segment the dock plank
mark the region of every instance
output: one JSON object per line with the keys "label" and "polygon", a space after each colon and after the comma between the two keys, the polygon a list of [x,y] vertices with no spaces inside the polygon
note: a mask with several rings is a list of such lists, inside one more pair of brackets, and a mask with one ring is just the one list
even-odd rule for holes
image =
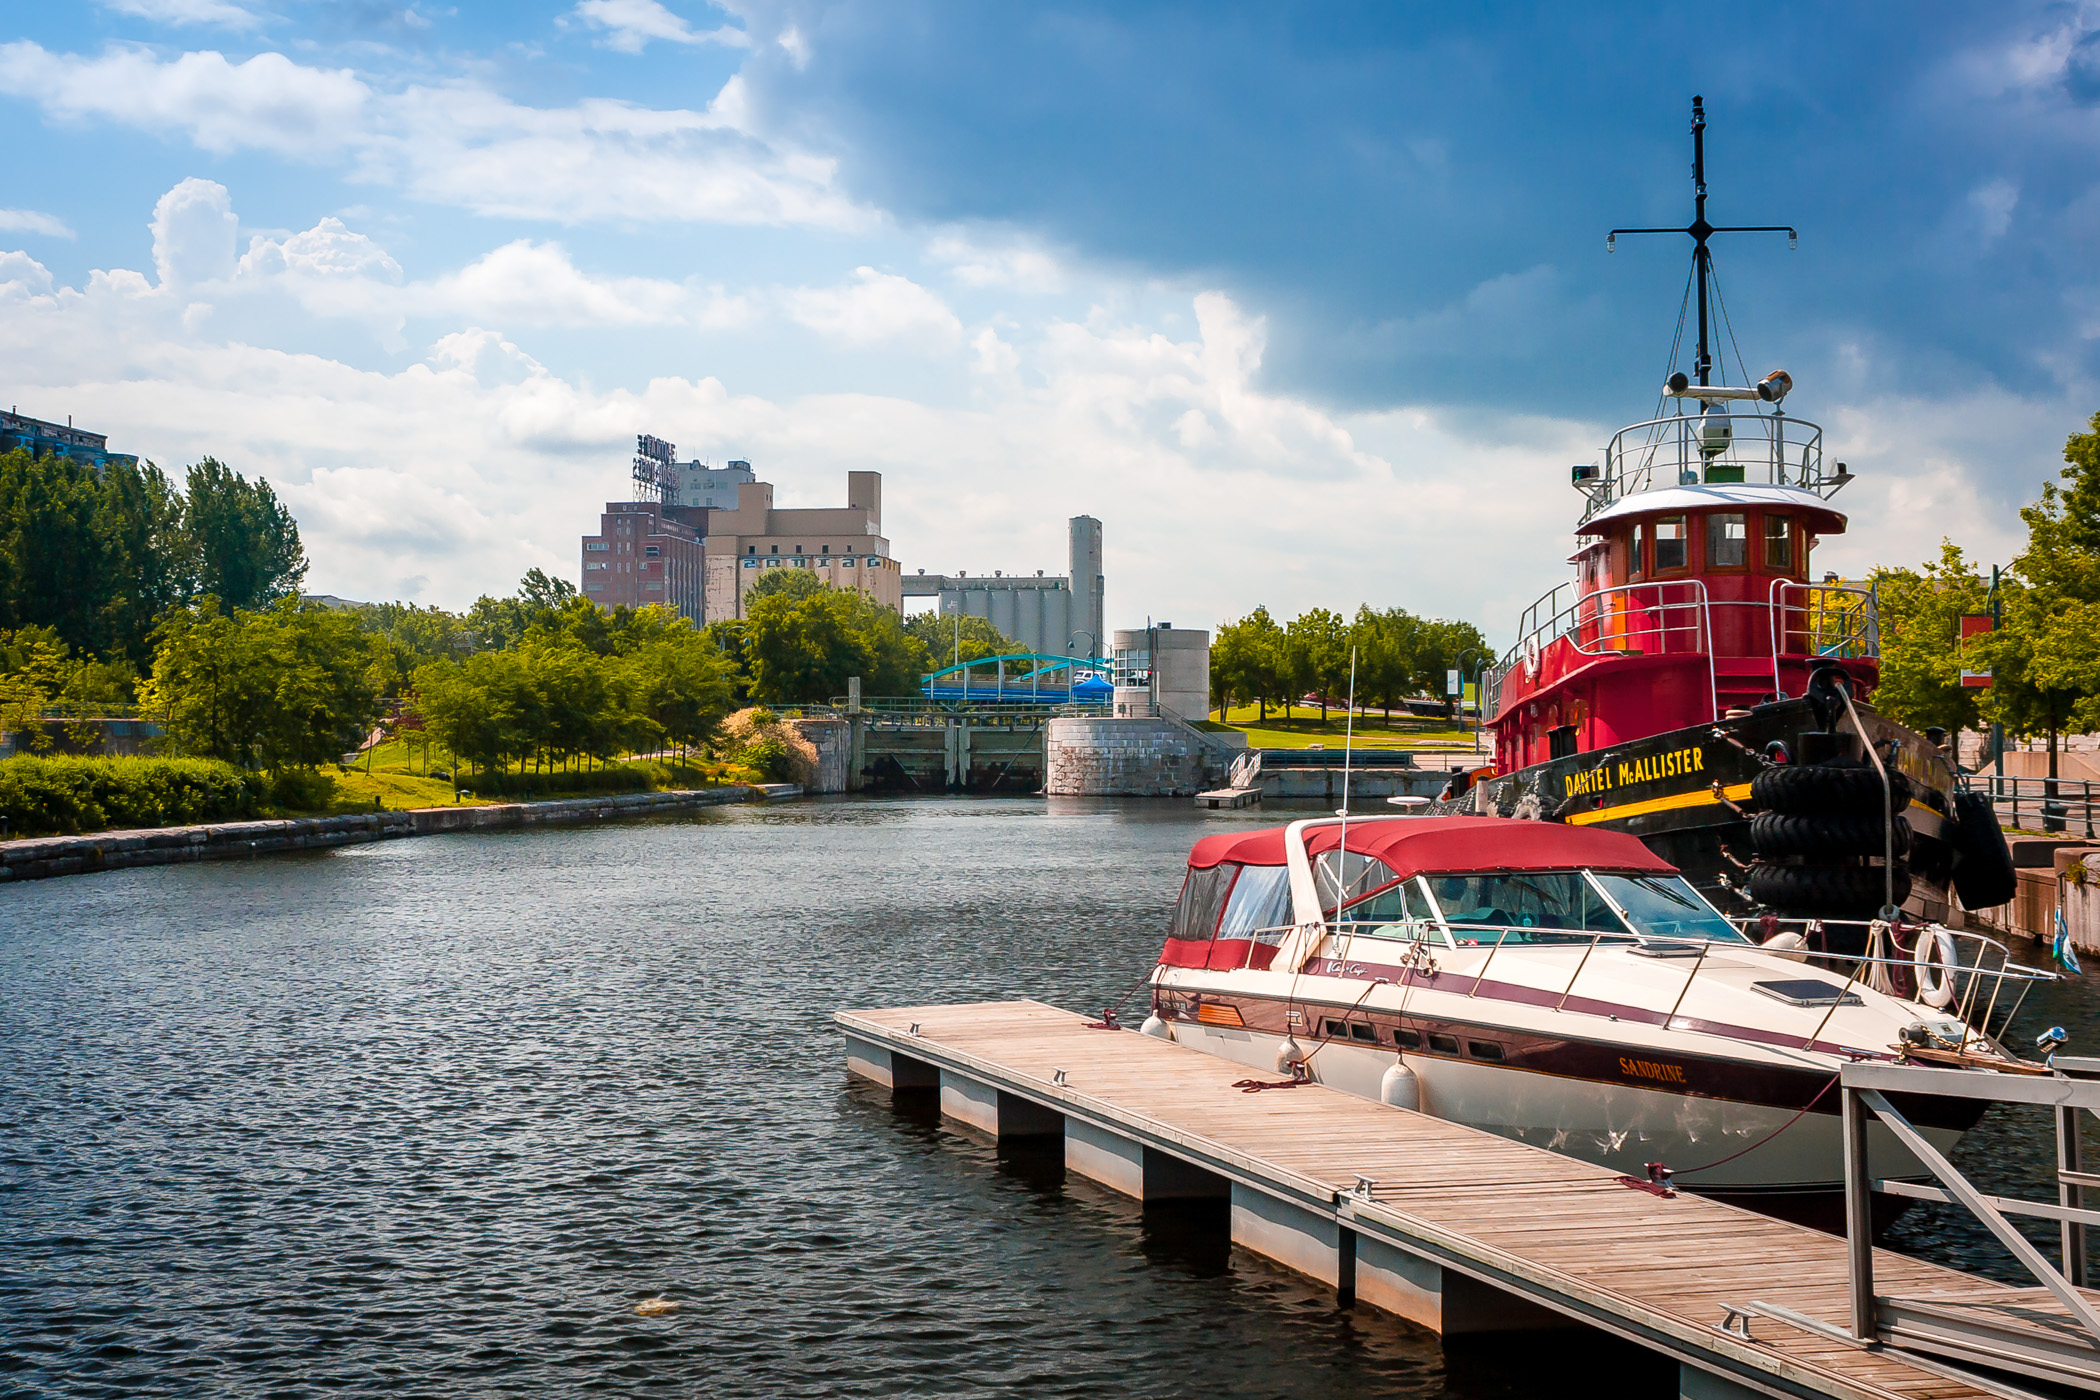
{"label": "dock plank", "polygon": [[[963,1068],[1050,1105],[1143,1133],[1198,1160],[1348,1207],[1357,1221],[1391,1227],[1459,1259],[1559,1289],[1635,1321],[1835,1395],[1964,1400],[1990,1393],[1879,1350],[1760,1319],[1747,1342],[1717,1333],[1724,1305],[1764,1301],[1843,1327],[1850,1317],[1846,1241],[1686,1193],[1668,1199],[1622,1186],[1613,1172],[1529,1145],[1316,1085],[1246,1094],[1235,1083],[1268,1075],[1157,1038],[1087,1027],[1085,1017],[1029,1001],[840,1012],[837,1019],[849,1033],[869,1033],[897,1052]],[[2045,1291],[2000,1285],[1923,1261],[1876,1250],[1877,1292],[2057,1321],[2063,1310]],[[1366,1196],[1353,1193],[1359,1177],[1374,1182]]]}

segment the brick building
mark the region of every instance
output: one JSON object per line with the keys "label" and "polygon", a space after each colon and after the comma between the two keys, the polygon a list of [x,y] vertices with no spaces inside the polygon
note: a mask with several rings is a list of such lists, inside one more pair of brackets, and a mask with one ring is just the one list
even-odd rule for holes
{"label": "brick building", "polygon": [[709,512],[705,508],[668,506],[653,501],[607,502],[598,534],[582,537],[582,595],[607,610],[623,604],[632,608],[665,603],[696,624],[704,622],[703,596]]}

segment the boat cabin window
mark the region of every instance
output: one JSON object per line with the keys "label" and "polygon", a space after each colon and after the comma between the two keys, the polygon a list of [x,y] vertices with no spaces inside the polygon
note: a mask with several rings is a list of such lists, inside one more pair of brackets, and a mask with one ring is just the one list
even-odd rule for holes
{"label": "boat cabin window", "polygon": [[1315,880],[1322,908],[1331,916],[1342,905],[1353,902],[1396,881],[1397,874],[1382,861],[1359,852],[1338,850],[1321,853],[1314,861]]}
{"label": "boat cabin window", "polygon": [[1778,572],[1790,572],[1793,567],[1791,519],[1783,515],[1768,514],[1763,517],[1764,564],[1767,569]]}
{"label": "boat cabin window", "polygon": [[1242,867],[1234,863],[1226,862],[1209,868],[1189,870],[1170,928],[1169,939],[1186,941],[1211,940],[1216,930],[1234,879]]}
{"label": "boat cabin window", "polygon": [[1647,545],[1650,531],[1647,524],[1643,522],[1635,526],[1631,535],[1628,563],[1629,578],[1636,579],[1641,578],[1646,571]]}
{"label": "boat cabin window", "polygon": [[1594,874],[1594,878],[1643,936],[1678,939],[1696,939],[1720,942],[1749,943],[1748,939],[1680,876]]}
{"label": "boat cabin window", "polygon": [[1747,516],[1741,513],[1714,513],[1707,516],[1706,567],[1711,568],[1743,568],[1749,564],[1748,549]]}
{"label": "boat cabin window", "polygon": [[1684,569],[1688,566],[1686,521],[1683,516],[1660,518],[1653,523],[1654,535],[1654,571],[1659,572]]}
{"label": "boat cabin window", "polygon": [[[1436,926],[1436,912],[1418,876],[1389,886],[1358,899],[1339,912],[1338,921],[1349,936],[1449,943],[1448,937]],[[1330,920],[1337,917],[1334,911],[1329,911]]]}
{"label": "boat cabin window", "polygon": [[1260,931],[1281,929],[1293,922],[1287,868],[1282,866],[1247,866],[1242,868],[1228,898],[1217,936],[1222,939],[1253,939]]}
{"label": "boat cabin window", "polygon": [[1445,922],[1459,946],[1495,943],[1508,945],[1585,943],[1598,936],[1631,941],[1632,932],[1581,871],[1480,875],[1435,875],[1424,877]]}

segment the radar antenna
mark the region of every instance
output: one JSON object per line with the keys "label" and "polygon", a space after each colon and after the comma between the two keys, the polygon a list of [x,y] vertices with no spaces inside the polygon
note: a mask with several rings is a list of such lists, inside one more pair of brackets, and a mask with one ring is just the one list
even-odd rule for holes
{"label": "radar antenna", "polygon": [[1703,139],[1706,123],[1702,95],[1692,98],[1692,132],[1694,147],[1695,219],[1685,228],[1617,228],[1607,235],[1607,251],[1615,250],[1615,238],[1621,234],[1688,234],[1694,241],[1694,278],[1697,290],[1698,339],[1696,368],[1698,385],[1710,385],[1711,359],[1709,344],[1709,286],[1711,278],[1711,257],[1708,241],[1713,234],[1743,232],[1782,232],[1788,235],[1790,248],[1798,247],[1798,233],[1792,226],[1750,226],[1718,227],[1708,224],[1705,209],[1708,191],[1704,171]]}

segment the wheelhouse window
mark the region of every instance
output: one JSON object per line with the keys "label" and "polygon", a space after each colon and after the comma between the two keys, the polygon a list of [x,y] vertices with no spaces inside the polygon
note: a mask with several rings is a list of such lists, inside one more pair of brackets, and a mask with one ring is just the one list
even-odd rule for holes
{"label": "wheelhouse window", "polygon": [[1681,516],[1658,519],[1653,523],[1654,537],[1654,571],[1659,572],[1685,569],[1688,565],[1686,519]]}
{"label": "wheelhouse window", "polygon": [[1763,517],[1764,565],[1768,570],[1779,572],[1791,572],[1793,564],[1791,520],[1788,516],[1768,514]]}
{"label": "wheelhouse window", "polygon": [[1225,861],[1217,866],[1189,871],[1170,926],[1169,939],[1183,941],[1206,941],[1212,938],[1217,928],[1232,885],[1242,866]]}
{"label": "wheelhouse window", "polygon": [[1639,579],[1646,571],[1647,545],[1650,531],[1647,523],[1640,523],[1635,526],[1631,534],[1629,544],[1628,571],[1630,579]]}
{"label": "wheelhouse window", "polygon": [[1744,568],[1748,563],[1747,515],[1739,513],[1715,513],[1707,516],[1706,563],[1708,568]]}
{"label": "wheelhouse window", "polygon": [[1746,943],[1751,942],[1680,876],[1599,874],[1593,878],[1625,913],[1637,931],[1647,937],[1708,940],[1718,942]]}

